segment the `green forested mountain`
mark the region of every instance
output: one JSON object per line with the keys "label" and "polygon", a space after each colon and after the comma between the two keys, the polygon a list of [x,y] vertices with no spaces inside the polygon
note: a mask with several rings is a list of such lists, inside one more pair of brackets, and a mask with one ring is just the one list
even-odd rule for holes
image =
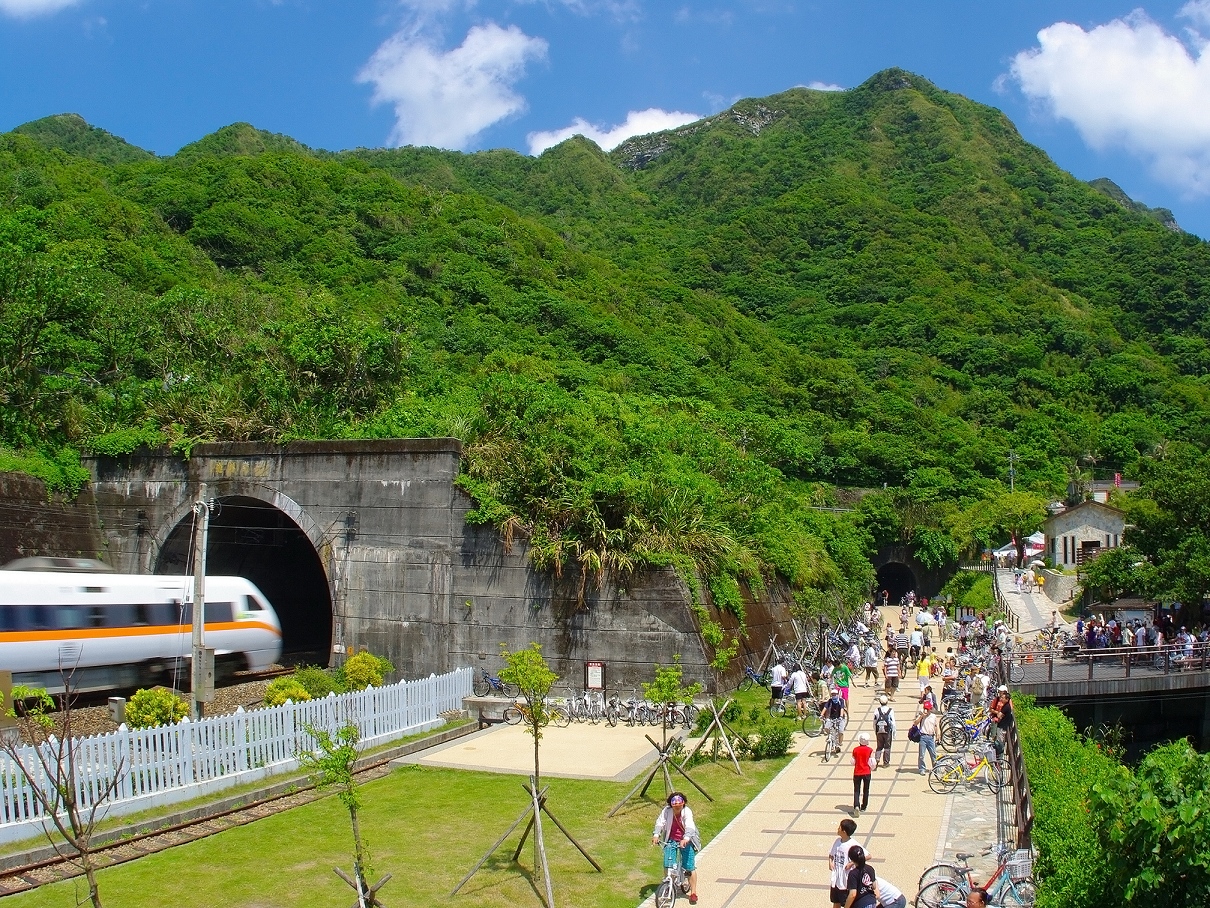
{"label": "green forested mountain", "polygon": [[[777,572],[811,601],[830,591],[851,598],[868,588],[870,545],[890,535],[925,545],[938,560],[979,536],[956,515],[1003,492],[1010,449],[1017,455],[1017,487],[1056,496],[1081,469],[1137,472],[1142,462],[1182,444],[1204,451],[1210,442],[1210,247],[1150,212],[1063,173],[997,113],[895,69],[842,94],[793,89],[668,133],[634,139],[609,154],[577,138],[532,159],[506,150],[467,154],[413,148],[324,153],[238,123],[164,158],[124,157],[33,125],[0,138],[0,441],[10,453],[65,462],[73,450],[110,451],[215,439],[456,435],[468,445],[465,486],[481,505],[476,517],[530,536],[539,565],[593,571],[640,563],[695,562],[723,604]],[[876,506],[846,518],[816,508],[837,503],[838,487],[883,487],[903,506],[890,523]]]}

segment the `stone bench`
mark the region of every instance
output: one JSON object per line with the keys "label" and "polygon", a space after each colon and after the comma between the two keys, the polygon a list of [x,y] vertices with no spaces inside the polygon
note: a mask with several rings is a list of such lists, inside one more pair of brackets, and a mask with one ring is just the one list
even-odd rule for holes
{"label": "stone bench", "polygon": [[503,721],[503,712],[513,704],[513,700],[500,697],[471,695],[464,697],[462,701],[463,708],[468,714],[477,715],[479,728],[485,728]]}

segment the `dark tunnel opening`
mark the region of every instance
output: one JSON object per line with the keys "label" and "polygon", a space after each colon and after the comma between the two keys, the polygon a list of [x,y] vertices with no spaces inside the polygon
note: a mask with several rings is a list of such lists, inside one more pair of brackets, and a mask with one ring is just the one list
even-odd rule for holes
{"label": "dark tunnel opening", "polygon": [[876,584],[879,596],[884,589],[889,593],[888,601],[890,605],[897,606],[905,594],[917,588],[916,578],[910,568],[900,562],[890,562],[879,568],[876,573]]}
{"label": "dark tunnel opening", "polygon": [[[331,648],[332,606],[328,582],[316,550],[304,532],[286,514],[271,505],[252,498],[238,497],[223,498],[211,514],[206,559],[207,574],[242,576],[254,583],[265,595],[279,616],[283,635],[282,661],[286,664],[329,664]],[[189,516],[173,529],[157,557],[155,574],[188,573],[193,518]]]}

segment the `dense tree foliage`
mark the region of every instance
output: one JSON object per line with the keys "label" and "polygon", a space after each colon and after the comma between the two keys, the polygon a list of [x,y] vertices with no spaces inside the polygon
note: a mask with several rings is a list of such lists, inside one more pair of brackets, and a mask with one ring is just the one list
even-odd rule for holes
{"label": "dense tree foliage", "polygon": [[[324,153],[238,123],[164,158],[132,154],[121,140],[64,117],[0,137],[0,442],[10,463],[43,462],[42,473],[67,479],[73,449],[112,454],[165,443],[181,451],[202,440],[456,435],[467,446],[463,485],[478,505],[471,518],[529,538],[536,563],[589,581],[640,564],[671,564],[701,573],[726,598],[780,576],[809,603],[864,594],[874,542],[904,540],[937,565],[1023,522],[1003,490],[1010,450],[1031,504],[1062,491],[1074,462],[1132,474],[1175,442],[1204,451],[1210,438],[1208,245],[1061,172],[998,112],[941,91],[913,75],[888,70],[848,93],[791,90],[672,132],[633,140],[608,155],[577,137],[534,159],[503,150],[467,155],[424,149]],[[838,487],[886,488],[886,502],[838,515]]]}

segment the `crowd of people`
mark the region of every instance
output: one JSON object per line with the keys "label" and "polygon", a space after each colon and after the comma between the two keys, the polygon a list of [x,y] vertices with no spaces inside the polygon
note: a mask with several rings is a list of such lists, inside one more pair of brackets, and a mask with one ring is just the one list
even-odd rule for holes
{"label": "crowd of people", "polygon": [[[992,682],[993,661],[984,657],[1007,646],[1008,631],[1004,624],[981,615],[967,622],[951,621],[943,608],[909,594],[902,606],[898,630],[888,624],[883,645],[866,629],[882,623],[877,601],[866,603],[860,637],[851,641],[840,658],[826,658],[818,672],[778,659],[770,670],[771,703],[792,695],[798,719],[814,712],[825,722],[836,723],[841,746],[848,721],[850,689],[855,686],[882,688],[877,693],[871,729],[858,732],[850,754],[853,770],[853,817],[858,819],[869,806],[870,781],[876,771],[891,766],[891,753],[900,729],[894,704],[904,677],[915,677],[918,686],[909,694],[912,716],[910,738],[917,746],[917,771],[925,775],[936,762],[938,729],[943,713],[956,701],[985,706],[992,721],[992,738],[998,745],[1014,718],[1009,690]],[[869,862],[869,848],[853,841],[857,821],[851,817],[842,821],[829,858],[831,899],[834,908],[907,908],[906,895],[889,881],[878,879]],[[666,837],[678,843],[692,905],[697,903],[695,854],[701,844],[683,793],[671,794],[653,830],[653,844]],[[986,906],[986,892],[977,889],[968,897],[967,906]],[[982,658],[971,658],[976,649]]]}

